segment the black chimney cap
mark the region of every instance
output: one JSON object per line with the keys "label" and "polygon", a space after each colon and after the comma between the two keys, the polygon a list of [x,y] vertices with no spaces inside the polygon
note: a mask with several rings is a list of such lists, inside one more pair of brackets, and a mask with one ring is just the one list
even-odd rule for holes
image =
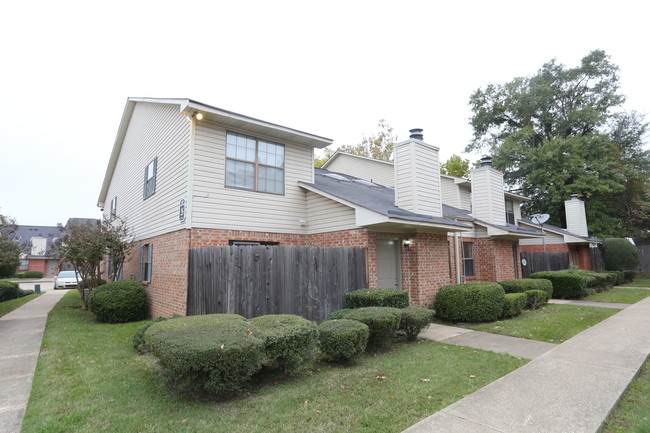
{"label": "black chimney cap", "polygon": [[423,129],[417,128],[413,129],[411,129],[409,130],[410,134],[410,138],[422,141],[423,139],[423,135],[422,133]]}
{"label": "black chimney cap", "polygon": [[492,158],[489,156],[484,156],[484,157],[480,159],[481,168],[482,167],[491,167],[492,165]]}

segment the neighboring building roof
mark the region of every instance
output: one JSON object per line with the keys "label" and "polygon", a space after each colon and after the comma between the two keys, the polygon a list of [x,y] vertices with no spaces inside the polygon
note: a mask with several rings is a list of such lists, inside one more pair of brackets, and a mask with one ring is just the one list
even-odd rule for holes
{"label": "neighboring building roof", "polygon": [[[22,225],[18,225],[14,235],[13,241],[19,245],[22,253],[26,254],[29,258],[33,257],[37,258],[48,257],[51,251],[54,239],[64,236],[60,228],[56,226],[42,226]],[[33,256],[31,255],[32,247],[31,239],[35,237],[46,239],[46,247],[45,254]]]}
{"label": "neighboring building roof", "polygon": [[385,164],[390,166],[394,166],[393,162],[389,161],[380,160],[375,158],[358,155],[351,153],[338,150],[323,164],[324,165],[320,168],[325,169],[336,159],[340,156],[343,155],[351,157],[370,161]]}
{"label": "neighboring building roof", "polygon": [[69,218],[65,226],[67,227],[74,226],[90,224],[94,224],[97,225],[101,224],[101,220],[100,219],[88,218]]}
{"label": "neighboring building roof", "polygon": [[477,219],[472,216],[470,211],[453,207],[448,205],[443,204],[443,215],[449,218],[453,218],[465,221],[471,221],[482,226],[494,228],[504,232],[503,235],[511,235],[520,237],[524,236],[529,237],[537,237],[542,235],[539,231],[535,230],[527,229],[510,224],[500,225],[489,223],[479,219]]}
{"label": "neighboring building roof", "polygon": [[449,218],[418,214],[397,207],[394,203],[394,190],[368,181],[344,174],[331,172],[321,169],[315,169],[315,182],[312,184],[301,182],[300,185],[316,192],[321,192],[340,199],[350,205],[357,206],[367,209],[390,218],[446,226],[450,228],[466,229],[472,227]]}
{"label": "neighboring building roof", "polygon": [[[560,228],[552,225],[546,224],[541,225],[545,231],[546,230],[560,234],[580,239],[588,243],[602,243],[602,240],[597,238],[581,236],[570,232],[565,229]],[[519,221],[525,224],[536,227],[540,225],[527,218],[523,218]]]}
{"label": "neighboring building roof", "polygon": [[98,206],[103,208],[108,189],[135,106],[138,102],[173,105],[178,105],[180,114],[192,116],[198,112],[202,113],[207,120],[212,120],[224,125],[256,133],[264,134],[271,137],[315,148],[323,148],[331,144],[334,140],[308,133],[226,110],[186,98],[162,98],[133,97],[128,98],[113,147],[98,200]]}

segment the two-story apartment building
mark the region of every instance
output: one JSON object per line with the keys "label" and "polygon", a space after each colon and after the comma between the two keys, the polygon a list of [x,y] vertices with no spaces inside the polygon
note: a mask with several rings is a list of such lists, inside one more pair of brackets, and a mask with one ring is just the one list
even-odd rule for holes
{"label": "two-story apartment building", "polygon": [[97,202],[107,219],[117,215],[125,219],[135,236],[138,251],[123,268],[122,278],[142,280],[146,285],[150,296],[153,315],[185,314],[188,279],[188,250],[194,248],[256,243],[275,245],[348,246],[366,248],[368,283],[370,287],[391,286],[408,290],[413,304],[429,304],[438,288],[454,280],[447,234],[470,230],[470,224],[444,216],[440,184],[438,148],[426,143],[417,135],[395,146],[395,189],[357,178],[314,170],[313,164],[314,150],[332,144],[330,139],[253,118],[187,99],[130,98],[127,102]]}

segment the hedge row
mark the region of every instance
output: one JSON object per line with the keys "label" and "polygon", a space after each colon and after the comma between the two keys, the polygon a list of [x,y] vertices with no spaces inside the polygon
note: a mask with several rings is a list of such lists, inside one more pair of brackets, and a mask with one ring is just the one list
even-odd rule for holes
{"label": "hedge row", "polygon": [[524,279],[517,279],[502,281],[498,282],[504,289],[506,293],[520,293],[532,290],[544,290],[547,294],[549,300],[553,294],[553,286],[551,280],[542,279],[526,278]]}
{"label": "hedge row", "polygon": [[13,282],[7,281],[0,281],[0,302],[6,301],[23,297],[35,292],[32,290],[26,290],[20,289],[18,284]]}
{"label": "hedge row", "polygon": [[43,278],[43,272],[37,271],[25,271],[23,272],[17,273],[15,277],[20,278],[38,279]]}
{"label": "hedge row", "polygon": [[440,289],[436,295],[435,308],[437,315],[443,319],[455,322],[489,322],[494,321],[500,318],[504,310],[505,298],[505,292],[502,286],[496,283],[482,282],[472,282],[474,283],[458,284],[445,286]]}
{"label": "hedge row", "polygon": [[133,280],[111,282],[98,287],[91,292],[88,299],[88,306],[90,310],[100,322],[111,323],[123,323],[145,319],[148,314],[147,294],[141,283]]}
{"label": "hedge row", "polygon": [[545,279],[551,281],[552,285],[552,292],[554,297],[564,299],[576,299],[584,297],[592,293],[607,290],[614,286],[619,280],[620,274],[616,272],[598,272],[582,270],[563,270],[561,271],[550,271],[538,272],[531,275],[532,279]]}

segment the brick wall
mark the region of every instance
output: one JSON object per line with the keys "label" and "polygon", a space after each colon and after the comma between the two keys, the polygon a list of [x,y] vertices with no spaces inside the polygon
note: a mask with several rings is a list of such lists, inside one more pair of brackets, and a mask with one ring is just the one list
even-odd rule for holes
{"label": "brick wall", "polygon": [[408,290],[410,295],[410,301],[412,305],[431,305],[439,288],[450,283],[450,251],[447,236],[438,234],[418,233],[410,235],[401,235],[405,238],[412,239],[412,244],[407,248],[402,245],[402,286],[404,290]]}
{"label": "brick wall", "polygon": [[[517,278],[521,278],[522,273],[519,257],[520,248],[517,241],[505,240],[501,240],[490,238],[463,238],[463,242],[473,242],[474,270],[474,277],[466,277],[466,281],[490,281],[495,282]],[[513,257],[513,246],[515,249]]]}

